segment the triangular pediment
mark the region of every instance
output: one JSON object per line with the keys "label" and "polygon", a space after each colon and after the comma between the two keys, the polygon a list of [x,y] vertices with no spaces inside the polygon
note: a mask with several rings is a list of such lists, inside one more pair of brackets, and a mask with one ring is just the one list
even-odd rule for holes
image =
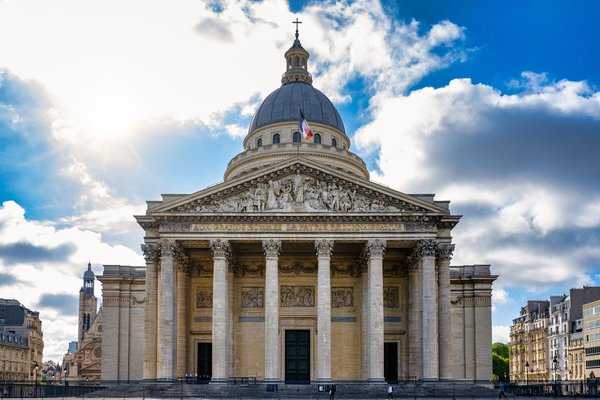
{"label": "triangular pediment", "polygon": [[331,169],[301,157],[294,157],[259,172],[216,185],[189,195],[179,196],[153,209],[151,214],[174,213],[178,214],[199,213],[394,213],[401,212],[421,214],[447,214],[448,210],[439,205],[339,171]]}

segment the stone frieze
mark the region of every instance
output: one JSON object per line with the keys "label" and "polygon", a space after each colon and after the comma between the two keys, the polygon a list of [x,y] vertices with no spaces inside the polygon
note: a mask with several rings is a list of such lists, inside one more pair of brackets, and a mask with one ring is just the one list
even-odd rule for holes
{"label": "stone frieze", "polygon": [[213,296],[212,289],[206,288],[199,288],[196,297],[196,308],[212,308],[213,304]]}
{"label": "stone frieze", "polygon": [[399,292],[398,287],[384,287],[383,299],[384,301],[384,308],[399,308]]}
{"label": "stone frieze", "polygon": [[353,287],[335,287],[337,288],[332,288],[331,293],[331,308],[354,307],[354,302]]}
{"label": "stone frieze", "polygon": [[410,212],[428,211],[416,205],[361,186],[355,183],[327,174],[322,171],[298,164],[296,165],[258,178],[176,207],[170,210],[176,212],[200,213],[207,212],[231,212],[240,213],[263,212],[391,212],[406,211]]}
{"label": "stone frieze", "polygon": [[315,288],[311,286],[281,286],[280,293],[280,303],[281,307],[315,307]]}
{"label": "stone frieze", "polygon": [[264,288],[260,287],[242,287],[241,292],[242,296],[242,308],[264,308]]}

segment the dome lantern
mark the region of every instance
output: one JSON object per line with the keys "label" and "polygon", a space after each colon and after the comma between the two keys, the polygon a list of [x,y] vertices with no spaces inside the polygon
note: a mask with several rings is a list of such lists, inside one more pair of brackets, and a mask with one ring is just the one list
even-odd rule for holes
{"label": "dome lantern", "polygon": [[309,54],[302,46],[299,39],[298,23],[299,24],[303,23],[297,19],[293,22],[296,26],[295,39],[291,48],[287,50],[284,56],[286,60],[286,70],[283,75],[281,81],[282,84],[293,82],[304,82],[312,85],[312,77],[308,70],[307,66]]}

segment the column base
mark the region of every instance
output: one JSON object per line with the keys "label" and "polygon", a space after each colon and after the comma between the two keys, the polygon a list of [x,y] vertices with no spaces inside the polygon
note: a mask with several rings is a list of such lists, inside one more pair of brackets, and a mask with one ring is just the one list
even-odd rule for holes
{"label": "column base", "polygon": [[425,383],[432,382],[432,383],[435,382],[439,382],[440,379],[438,378],[421,378],[421,381]]}
{"label": "column base", "polygon": [[230,381],[226,378],[212,378],[209,382],[209,384],[228,384],[229,382]]}
{"label": "column base", "polygon": [[313,382],[316,384],[329,384],[333,382],[334,381],[330,378],[319,378],[315,381]]}
{"label": "column base", "polygon": [[385,378],[368,378],[367,381],[367,383],[386,383],[386,382]]}

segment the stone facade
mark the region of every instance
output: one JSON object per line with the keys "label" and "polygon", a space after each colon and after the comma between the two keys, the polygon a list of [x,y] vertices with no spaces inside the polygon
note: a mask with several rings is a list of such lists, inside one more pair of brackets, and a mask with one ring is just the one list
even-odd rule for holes
{"label": "stone facade", "polygon": [[144,308],[146,303],[145,286],[145,268],[139,267],[112,265],[105,265],[103,275],[97,277],[103,284],[102,293],[103,297],[102,318],[101,377],[102,381],[125,381],[142,379],[143,375],[144,345]]}
{"label": "stone facade", "polygon": [[[496,277],[490,274],[489,266],[450,267],[453,248],[451,231],[461,218],[450,213],[448,201],[436,201],[433,195],[408,195],[370,181],[365,162],[353,153],[338,112],[324,95],[313,88],[306,66],[308,55],[297,38],[285,57],[289,73],[284,75],[283,86],[268,96],[257,112],[244,143],[244,150],[228,163],[224,182],[188,195],[163,195],[162,201],[149,201],[146,214],[135,217],[144,230],[145,280],[145,299],[143,367],[143,379],[169,380],[190,375],[219,384],[242,376],[266,382],[327,382],[345,380],[376,382],[401,379],[490,381],[491,375],[491,286]],[[110,278],[105,266],[104,283],[105,334],[117,310],[111,302],[128,301],[132,289],[121,286],[128,278],[112,266]],[[117,343],[104,344],[103,369],[132,351],[129,339],[110,325]],[[297,122],[300,106],[315,132],[311,140],[300,139]]]}

